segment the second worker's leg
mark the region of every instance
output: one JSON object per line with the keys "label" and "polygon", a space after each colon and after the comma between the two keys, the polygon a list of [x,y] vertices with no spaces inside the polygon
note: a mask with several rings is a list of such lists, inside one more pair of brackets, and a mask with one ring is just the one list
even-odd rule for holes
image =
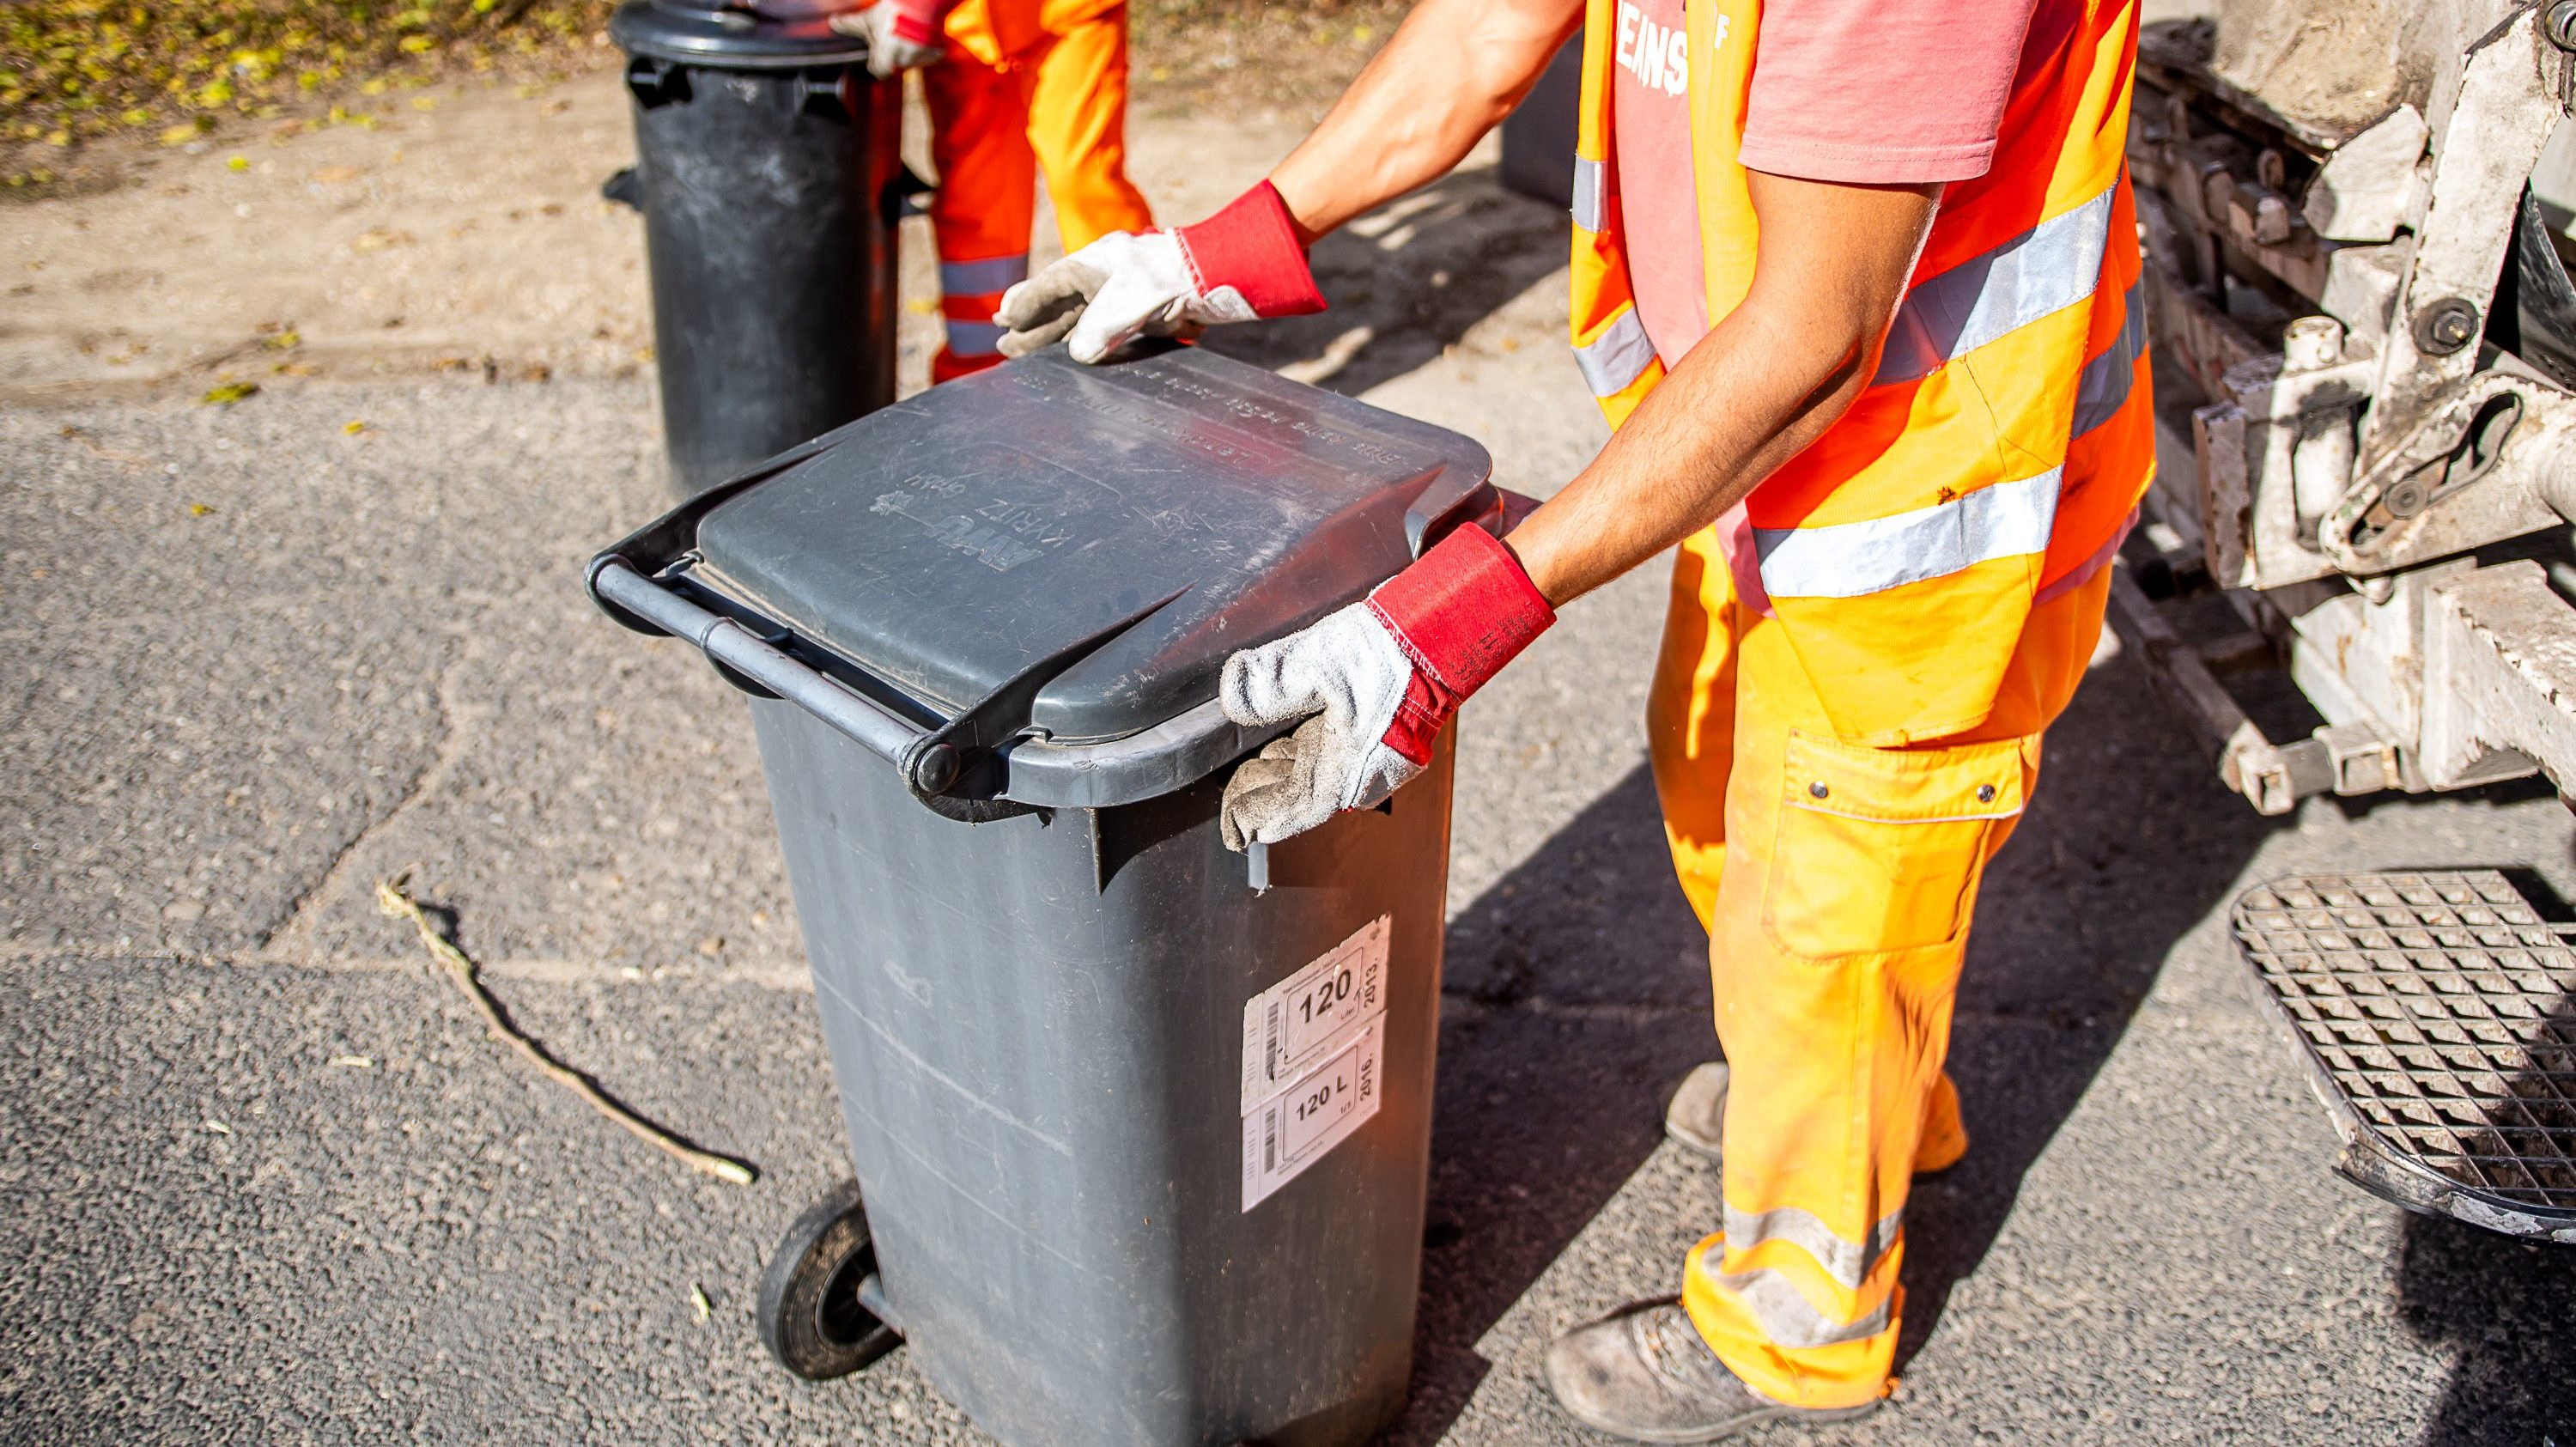
{"label": "second worker's leg", "polygon": [[1023,68],[996,69],[953,46],[947,60],[921,70],[932,124],[932,158],[940,176],[929,210],[938,252],[946,339],[932,363],[932,382],[943,382],[998,364],[1000,327],[992,318],[1003,291],[1028,275],[1028,251],[1035,206],[1036,163],[1028,141],[1026,95],[1030,77]]}
{"label": "second worker's leg", "polygon": [[1029,101],[1028,139],[1043,169],[1062,244],[1068,253],[1110,232],[1140,230],[1153,225],[1148,203],[1126,174],[1125,124],[1128,96],[1128,36],[1126,7],[1120,6],[1068,28],[1036,63]]}

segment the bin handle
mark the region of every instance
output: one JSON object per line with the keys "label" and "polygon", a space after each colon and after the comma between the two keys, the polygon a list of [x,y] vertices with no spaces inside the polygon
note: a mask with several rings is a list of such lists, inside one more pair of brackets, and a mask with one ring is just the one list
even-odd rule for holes
{"label": "bin handle", "polygon": [[646,577],[624,558],[613,554],[593,562],[588,586],[596,598],[664,632],[695,644],[712,661],[810,712],[833,729],[902,770],[928,732],[900,718],[826,674],[809,667],[766,642],[734,620],[715,613]]}
{"label": "bin handle", "polygon": [[831,451],[846,428],[801,444],[701,491],[593,558],[587,573],[591,594],[615,622],[649,636],[673,632],[607,598],[595,584],[604,566],[613,560],[648,578],[666,571],[695,549],[698,526],[708,512],[757,484]]}
{"label": "bin handle", "polygon": [[1503,529],[1497,526],[1505,511],[1505,494],[1485,477],[1464,478],[1443,467],[1410,503],[1404,519],[1409,549],[1417,559],[1454,529],[1470,523],[1485,526],[1499,537]]}
{"label": "bin handle", "polygon": [[630,58],[625,68],[624,79],[639,108],[649,110],[668,103],[685,102],[692,98],[686,67],[666,64],[641,55]]}
{"label": "bin handle", "polygon": [[931,728],[911,723],[829,674],[808,666],[748,627],[645,575],[632,560],[613,550],[593,560],[587,580],[590,593],[621,623],[693,642],[728,680],[795,704],[894,766],[906,789],[927,808],[960,822],[990,822],[1033,811],[1034,806],[1008,799],[995,766],[1026,727],[1030,701],[1045,684],[1183,595],[1178,590],[1035,662],[984,699]]}

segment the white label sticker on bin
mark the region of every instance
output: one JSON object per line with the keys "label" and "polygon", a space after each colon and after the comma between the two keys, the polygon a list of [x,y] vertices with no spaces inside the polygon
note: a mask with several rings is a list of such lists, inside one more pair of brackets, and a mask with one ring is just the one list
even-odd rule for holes
{"label": "white label sticker on bin", "polygon": [[1247,1212],[1344,1141],[1377,1112],[1380,1105],[1385,1025],[1380,1017],[1371,1021],[1321,1064],[1242,1117],[1242,1210]]}
{"label": "white label sticker on bin", "polygon": [[1240,1111],[1246,1114],[1299,1081],[1321,1061],[1336,1055],[1361,1027],[1385,1013],[1385,978],[1389,952],[1390,916],[1381,915],[1319,958],[1246,1002],[1243,1018]]}

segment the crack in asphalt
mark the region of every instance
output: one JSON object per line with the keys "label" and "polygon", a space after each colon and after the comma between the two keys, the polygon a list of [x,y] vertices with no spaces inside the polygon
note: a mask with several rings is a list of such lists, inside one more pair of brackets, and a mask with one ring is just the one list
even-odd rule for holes
{"label": "crack in asphalt", "polygon": [[360,849],[434,794],[464,753],[469,732],[454,690],[464,669],[481,658],[482,639],[468,632],[437,674],[432,694],[439,721],[439,738],[428,759],[410,778],[401,797],[383,814],[364,824],[329,857],[315,882],[288,902],[277,919],[259,933],[249,953],[252,958],[272,963],[289,962],[290,940],[307,934],[323,908],[341,892],[342,877]]}

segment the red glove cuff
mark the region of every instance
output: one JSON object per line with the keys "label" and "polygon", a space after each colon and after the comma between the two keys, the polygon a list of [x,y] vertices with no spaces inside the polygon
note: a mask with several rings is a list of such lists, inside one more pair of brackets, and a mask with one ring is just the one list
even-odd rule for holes
{"label": "red glove cuff", "polygon": [[1368,597],[1368,605],[1414,666],[1414,675],[1383,742],[1416,765],[1428,765],[1434,739],[1462,703],[1555,621],[1555,612],[1508,548],[1481,527],[1460,527]]}
{"label": "red glove cuff", "polygon": [[1201,296],[1231,285],[1260,318],[1271,318],[1322,312],[1327,304],[1317,288],[1289,212],[1274,186],[1265,179],[1211,217],[1173,233]]}
{"label": "red glove cuff", "polygon": [[888,33],[896,40],[926,47],[940,43],[941,22],[949,6],[939,0],[879,0],[894,6]]}

